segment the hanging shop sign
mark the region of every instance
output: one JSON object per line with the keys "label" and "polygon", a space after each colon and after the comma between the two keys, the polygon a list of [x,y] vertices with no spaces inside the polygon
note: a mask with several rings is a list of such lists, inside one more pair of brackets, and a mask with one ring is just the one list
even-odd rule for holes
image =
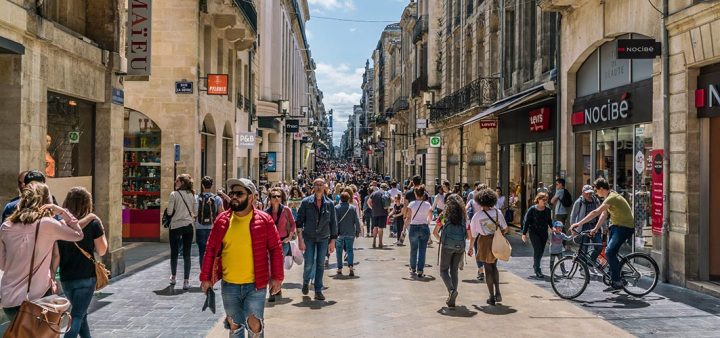
{"label": "hanging shop sign", "polygon": [[228,95],[228,74],[208,74],[207,79],[207,95]]}
{"label": "hanging shop sign", "polygon": [[253,149],[255,145],[256,136],[257,136],[256,132],[238,132],[237,143],[238,141],[238,148],[243,149]]}
{"label": "hanging shop sign", "polygon": [[720,64],[713,65],[701,68],[699,77],[698,78],[698,88],[695,92],[695,106],[697,109],[698,117],[720,117]]}
{"label": "hanging shop sign", "polygon": [[529,112],[529,116],[530,132],[542,132],[546,131],[550,129],[550,108],[539,108],[541,109],[536,109]]}
{"label": "hanging shop sign", "polygon": [[484,152],[479,152],[471,154],[469,162],[470,165],[486,165],[486,153]]}
{"label": "hanging shop sign", "polygon": [[426,119],[417,119],[416,122],[416,129],[427,129],[428,125],[428,120]]}
{"label": "hanging shop sign", "polygon": [[661,43],[651,39],[617,39],[617,59],[653,59],[656,57],[661,55]]}
{"label": "hanging shop sign", "polygon": [[151,31],[152,0],[131,0],[128,7],[127,47],[127,75],[140,76],[149,76],[151,73]]}
{"label": "hanging shop sign", "polygon": [[300,123],[299,119],[287,119],[285,123],[286,129],[286,133],[295,133],[299,132]]}
{"label": "hanging shop sign", "polygon": [[193,94],[193,82],[187,81],[176,81],[175,84],[175,93],[178,94]]}
{"label": "hanging shop sign", "polygon": [[430,147],[437,148],[441,147],[441,137],[439,136],[430,136],[429,141]]}
{"label": "hanging shop sign", "polygon": [[498,120],[485,120],[479,122],[481,130],[482,129],[496,129],[498,124],[497,121]]}
{"label": "hanging shop sign", "polygon": [[660,149],[651,151],[652,163],[652,172],[651,176],[652,180],[651,203],[652,217],[652,232],[657,235],[662,234],[664,210],[663,211],[664,203],[663,199],[664,195],[663,191],[664,185],[664,171],[663,164],[664,150]]}
{"label": "hanging shop sign", "polygon": [[294,134],[293,132],[293,140],[298,141],[304,140],[303,139],[303,133],[299,132],[295,132]]}
{"label": "hanging shop sign", "polygon": [[571,118],[571,123],[575,132],[579,131],[617,127],[625,125],[648,122],[652,120],[652,79],[605,91],[586,97],[576,99]]}

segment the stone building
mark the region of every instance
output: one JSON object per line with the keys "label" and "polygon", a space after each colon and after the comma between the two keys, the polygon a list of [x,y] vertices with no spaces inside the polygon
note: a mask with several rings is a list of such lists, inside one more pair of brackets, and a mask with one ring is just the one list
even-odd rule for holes
{"label": "stone building", "polygon": [[0,143],[3,159],[0,169],[0,199],[5,203],[17,195],[17,176],[20,171],[36,168],[44,171],[48,177],[47,183],[58,202],[62,203],[68,190],[76,186],[85,186],[95,197],[95,213],[105,221],[110,253],[104,257],[114,276],[124,271],[121,217],[121,192],[123,153],[123,106],[119,97],[112,103],[113,92],[121,92],[124,84],[120,75],[124,65],[125,30],[120,17],[121,9],[116,1],[103,0],[91,1],[74,0],[43,2],[24,0],[0,1],[0,116],[7,127],[5,135]]}

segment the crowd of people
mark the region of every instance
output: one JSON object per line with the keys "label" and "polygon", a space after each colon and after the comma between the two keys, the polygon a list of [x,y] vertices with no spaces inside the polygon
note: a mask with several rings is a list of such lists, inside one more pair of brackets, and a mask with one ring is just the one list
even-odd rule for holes
{"label": "crowd of people", "polygon": [[[439,272],[448,293],[446,305],[455,308],[459,289],[459,270],[463,269],[465,255],[475,258],[478,280],[486,282],[489,305],[503,302],[496,256],[492,249],[495,232],[508,233],[512,215],[508,215],[507,201],[499,187],[492,189],[478,181],[474,187],[436,180],[434,193],[428,193],[420,175],[398,182],[353,163],[333,162],[313,172],[303,169],[293,181],[261,184],[245,178],[226,180],[225,189],[216,188],[212,177],[201,177],[201,190],[196,193],[192,177],[187,174],[177,175],[162,224],[169,230],[170,262],[170,286],[176,285],[180,252],[183,259],[183,289],[190,289],[191,251],[194,239],[199,252],[201,290],[209,295],[217,281],[221,281],[221,294],[226,314],[225,326],[237,337],[262,333],[265,301],[274,302],[281,296],[285,262],[301,254],[304,262],[301,293],[308,296],[312,285],[315,300],[325,301],[323,277],[335,252],[336,274],[355,276],[355,241],[362,236],[372,239],[372,248],[386,248],[385,238],[393,238],[395,247],[409,242],[409,274],[412,279],[425,279],[427,248],[434,245],[433,236],[439,246]],[[102,221],[93,213],[92,197],[86,189],[78,187],[68,192],[62,207],[55,204],[41,171],[31,170],[18,176],[18,197],[6,205],[0,230],[0,267],[4,272],[0,292],[4,312],[12,321],[24,298],[35,299],[55,292],[55,272],[59,271],[62,288],[72,304],[72,326],[66,337],[90,337],[86,313],[97,281],[93,260],[80,258],[86,253],[105,254],[107,247]],[[593,186],[584,186],[580,197],[573,201],[563,179],[558,179],[553,197],[540,190],[522,220],[522,241],[530,240],[534,250],[533,268],[537,277],[544,277],[540,264],[546,245],[550,241],[551,265],[569,247],[567,230],[592,230],[591,240],[600,241],[609,215],[612,225],[606,254],[612,277],[611,291],[622,288],[616,252],[632,233],[632,216],[629,204],[600,177]],[[27,268],[31,265],[36,268],[32,274],[42,277],[28,281]],[[598,249],[591,256],[597,259]]]}

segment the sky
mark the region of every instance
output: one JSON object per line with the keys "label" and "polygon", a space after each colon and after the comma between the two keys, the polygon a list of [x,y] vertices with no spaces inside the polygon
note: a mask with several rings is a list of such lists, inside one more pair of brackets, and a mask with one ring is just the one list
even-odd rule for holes
{"label": "sky", "polygon": [[[372,68],[372,53],[385,26],[394,22],[399,22],[401,15],[409,0],[308,0],[310,12],[310,19],[306,25],[306,33],[311,52],[317,66],[316,75],[319,89],[323,91],[326,111],[334,109],[333,124],[333,144],[339,145],[353,106],[359,104],[362,95],[361,86],[365,63],[369,59]],[[382,21],[384,22],[350,22],[324,19],[319,17],[328,17],[355,20]]]}

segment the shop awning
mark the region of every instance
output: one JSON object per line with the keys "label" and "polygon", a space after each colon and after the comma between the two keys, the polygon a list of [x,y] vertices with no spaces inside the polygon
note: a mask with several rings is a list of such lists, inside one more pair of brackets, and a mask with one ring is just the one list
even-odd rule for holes
{"label": "shop awning", "polygon": [[464,122],[463,125],[467,125],[478,121],[493,114],[501,113],[503,111],[510,108],[515,107],[534,100],[548,94],[548,92],[554,92],[555,88],[554,82],[550,81],[531,88],[514,95],[510,96],[498,101],[483,111]]}
{"label": "shop awning", "polygon": [[265,129],[270,129],[275,131],[278,132],[280,131],[280,121],[275,117],[259,116],[258,119],[258,128]]}

